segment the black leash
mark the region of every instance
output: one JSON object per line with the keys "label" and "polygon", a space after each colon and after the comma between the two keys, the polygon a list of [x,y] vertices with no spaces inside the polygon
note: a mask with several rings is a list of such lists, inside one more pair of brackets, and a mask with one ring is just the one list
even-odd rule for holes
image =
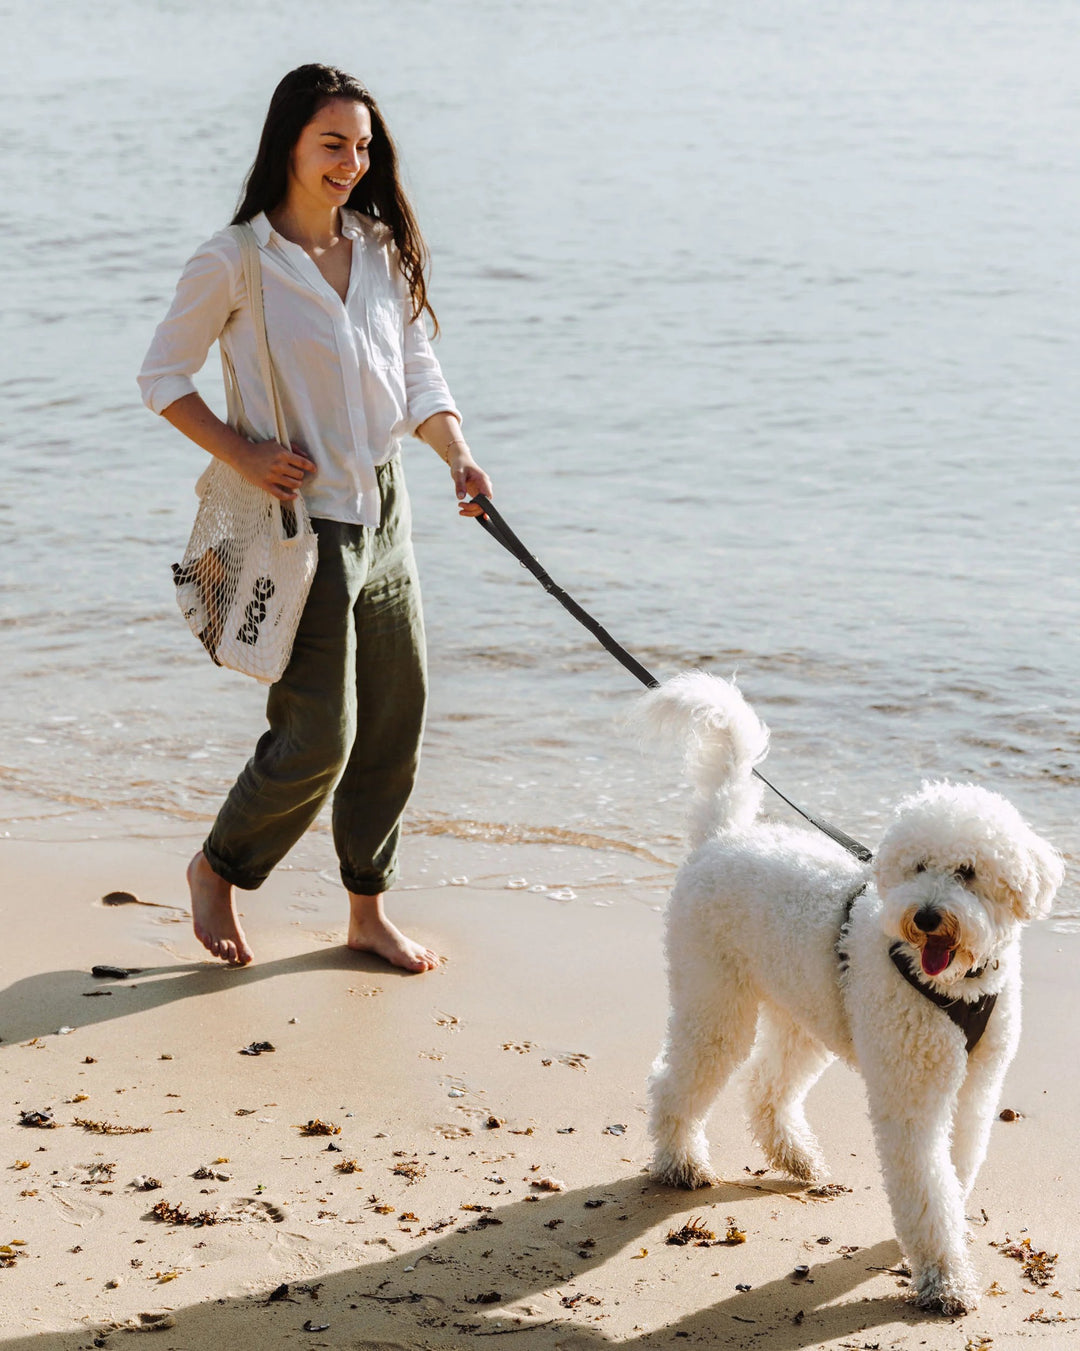
{"label": "black leash", "polygon": [[[644,685],[650,688],[658,688],[661,682],[654,676],[624,648],[586,611],[554,581],[536,558],[527,549],[485,495],[477,494],[470,501],[482,507],[484,514],[475,518],[483,528],[538,580],[546,592],[555,599],[598,640],[607,651]],[[811,824],[841,845],[862,862],[870,862],[873,856],[870,850],[835,826],[812,815],[795,804],[755,768],[752,772],[785,803]]]}

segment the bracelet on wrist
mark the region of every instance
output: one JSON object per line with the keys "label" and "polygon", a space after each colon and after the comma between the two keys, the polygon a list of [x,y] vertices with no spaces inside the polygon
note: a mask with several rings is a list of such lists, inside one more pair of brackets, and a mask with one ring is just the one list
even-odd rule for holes
{"label": "bracelet on wrist", "polygon": [[468,443],[463,438],[455,438],[445,444],[443,455],[444,459],[448,458],[454,446],[462,446],[467,453],[469,449]]}

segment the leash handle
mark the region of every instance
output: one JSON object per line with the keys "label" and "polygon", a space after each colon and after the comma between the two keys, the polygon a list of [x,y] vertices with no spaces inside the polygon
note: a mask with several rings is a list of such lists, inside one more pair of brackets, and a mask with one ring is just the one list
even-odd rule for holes
{"label": "leash handle", "polygon": [[[510,552],[573,617],[595,636],[605,649],[647,688],[658,688],[661,682],[608,633],[601,625],[556,583],[509,526],[485,494],[476,494],[469,502],[481,506],[484,514],[474,518],[499,544]],[[819,819],[793,802],[754,767],[752,773],[784,802],[809,823],[830,837],[862,862],[867,863],[874,857],[869,849],[829,822]]]}

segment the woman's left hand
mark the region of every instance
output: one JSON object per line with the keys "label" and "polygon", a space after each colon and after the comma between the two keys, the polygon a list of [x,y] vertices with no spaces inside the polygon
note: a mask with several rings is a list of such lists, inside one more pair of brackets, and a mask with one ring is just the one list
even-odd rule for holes
{"label": "woman's left hand", "polygon": [[450,448],[447,458],[459,504],[459,514],[463,516],[479,516],[483,514],[482,508],[466,499],[478,494],[493,497],[492,483],[488,475],[474,460],[467,446],[462,443],[456,443]]}

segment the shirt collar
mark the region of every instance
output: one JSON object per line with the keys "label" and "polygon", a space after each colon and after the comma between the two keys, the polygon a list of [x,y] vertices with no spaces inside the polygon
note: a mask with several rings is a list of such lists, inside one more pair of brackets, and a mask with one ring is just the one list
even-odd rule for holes
{"label": "shirt collar", "polygon": [[273,230],[264,212],[260,212],[252,217],[249,223],[255,234],[259,247],[265,247],[268,243]]}

